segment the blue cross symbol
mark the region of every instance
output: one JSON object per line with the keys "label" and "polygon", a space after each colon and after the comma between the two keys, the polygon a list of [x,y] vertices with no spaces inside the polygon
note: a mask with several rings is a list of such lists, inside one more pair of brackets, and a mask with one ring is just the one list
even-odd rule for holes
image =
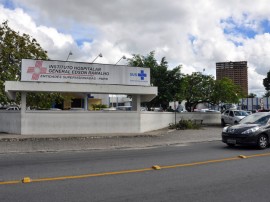
{"label": "blue cross symbol", "polygon": [[147,74],[143,72],[145,71],[143,70],[142,69],[140,73],[138,73],[139,78],[140,76],[142,81],[143,80],[144,80],[145,77],[147,77]]}

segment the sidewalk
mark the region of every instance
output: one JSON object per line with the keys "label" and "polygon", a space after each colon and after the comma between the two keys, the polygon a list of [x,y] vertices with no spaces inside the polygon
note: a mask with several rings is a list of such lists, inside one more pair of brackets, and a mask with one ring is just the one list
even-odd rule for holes
{"label": "sidewalk", "polygon": [[87,135],[48,135],[44,136],[24,135],[0,134],[0,153],[21,152],[23,153],[28,152],[46,152],[69,151],[96,150],[126,149],[146,148],[153,147],[171,145],[183,144],[199,142],[212,141],[221,140],[221,134],[222,128],[218,126],[205,126],[198,130],[170,130],[166,128],[160,130],[148,132],[141,134],[101,134],[95,135],[91,134]]}

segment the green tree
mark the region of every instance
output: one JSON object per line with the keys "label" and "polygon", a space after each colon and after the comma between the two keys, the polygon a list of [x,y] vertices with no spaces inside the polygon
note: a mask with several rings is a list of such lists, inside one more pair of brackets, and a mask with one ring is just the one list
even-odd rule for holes
{"label": "green tree", "polygon": [[270,97],[270,91],[268,91],[262,96],[265,97]]}
{"label": "green tree", "polygon": [[204,75],[199,72],[197,72],[190,75],[185,75],[183,79],[182,88],[180,92],[180,96],[182,100],[186,100],[186,109],[191,112],[196,106],[197,104],[202,103],[208,103],[213,105],[217,105],[221,103],[238,103],[239,99],[242,95],[241,88],[233,83],[230,79],[226,78],[219,80],[214,80],[213,76]]}
{"label": "green tree", "polygon": [[53,103],[56,104],[63,103],[63,98],[64,97],[57,93],[28,93],[27,96],[27,106],[30,106],[31,108],[38,109],[46,109],[51,108],[51,107]]}
{"label": "green tree", "polygon": [[[8,26],[8,22],[6,21],[0,24],[0,103],[5,104],[13,102],[6,96],[4,89],[4,81],[19,81],[21,77],[21,59],[25,58],[30,59],[48,59],[47,52],[43,50],[37,40],[33,38],[26,34],[21,34],[13,30]],[[27,102],[33,105],[42,107],[47,105],[55,99],[55,97],[59,97],[59,94],[47,93],[30,93],[27,97]],[[17,96],[16,103],[19,104],[20,96]]]}
{"label": "green tree", "polygon": [[169,102],[174,100],[175,99],[180,87],[182,73],[181,75],[181,66],[176,67],[172,70],[168,70],[168,62],[167,62],[165,57],[163,57],[159,64],[155,58],[155,52],[153,51],[146,56],[142,56],[138,54],[134,54],[132,58],[128,60],[130,66],[142,67],[146,67],[150,68],[151,75],[150,80],[151,78],[151,84],[158,87],[158,94],[151,102],[147,103],[146,104],[148,108],[161,106],[163,109],[167,109]]}
{"label": "green tree", "polygon": [[195,72],[190,75],[186,75],[183,77],[182,88],[179,96],[182,100],[186,100],[186,108],[188,111],[192,111],[197,104],[202,103],[210,103],[211,101],[210,99],[214,89],[214,80],[213,76],[203,75],[203,74],[199,72]]}
{"label": "green tree", "polygon": [[253,98],[257,97],[257,95],[253,93],[250,93],[248,96],[248,98]]}
{"label": "green tree", "polygon": [[266,95],[269,95],[270,93],[270,70],[267,74],[267,77],[263,79],[263,84],[265,88],[266,92]]}
{"label": "green tree", "polygon": [[237,85],[235,85],[231,79],[224,77],[226,78],[224,78],[220,80],[216,80],[215,83],[213,93],[210,98],[211,102],[210,103],[214,105],[216,105],[222,103],[238,103],[240,98],[244,96],[244,94],[242,91],[241,87]]}

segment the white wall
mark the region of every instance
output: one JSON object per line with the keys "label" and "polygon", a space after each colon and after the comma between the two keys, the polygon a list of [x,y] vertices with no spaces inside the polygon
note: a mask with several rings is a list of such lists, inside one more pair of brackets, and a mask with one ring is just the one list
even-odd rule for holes
{"label": "white wall", "polygon": [[174,112],[151,112],[147,111],[145,112],[141,112],[141,132],[145,132],[153,130],[155,130],[163,128],[168,127],[170,123],[175,123],[176,120],[177,124],[181,119],[186,120],[195,120],[193,119],[199,120],[203,120],[202,124],[211,125],[220,125],[221,123],[221,113],[217,112],[191,112],[176,113],[176,118]]}
{"label": "white wall", "polygon": [[[116,133],[141,133],[168,127],[170,123],[175,123],[175,113],[171,112],[158,112],[144,111],[140,112],[130,111],[55,111],[27,111],[21,114],[20,111],[4,111],[0,113],[0,132],[27,135],[66,134],[66,135],[70,134],[75,135],[85,134]],[[202,119],[204,124],[220,124],[221,117],[220,113],[211,112],[211,113],[194,112],[190,113],[176,113],[176,119],[177,123],[181,119]]]}
{"label": "white wall", "polygon": [[192,120],[196,119],[199,120],[203,120],[203,124],[212,125],[222,124],[221,123],[221,113],[219,112],[190,112],[192,113],[187,112],[183,112],[178,114],[179,118],[182,119],[188,120],[188,119]]}
{"label": "white wall", "polygon": [[24,118],[22,120],[22,134],[34,134],[38,135],[47,134],[87,134],[110,133],[139,133],[139,114],[136,112],[129,112],[107,111],[95,111],[91,112],[83,111],[60,111],[28,111],[24,114]]}
{"label": "white wall", "polygon": [[[141,132],[145,132],[159,129],[163,128],[168,127],[170,123],[174,123],[175,121],[175,114],[171,112],[156,112],[146,111],[142,111],[141,114],[141,121],[140,119],[141,127]],[[177,122],[180,120],[178,116],[177,118]],[[177,112],[176,116],[178,114]]]}
{"label": "white wall", "polygon": [[21,132],[21,115],[20,111],[13,111],[1,110],[0,113],[0,132],[15,134],[20,134]]}

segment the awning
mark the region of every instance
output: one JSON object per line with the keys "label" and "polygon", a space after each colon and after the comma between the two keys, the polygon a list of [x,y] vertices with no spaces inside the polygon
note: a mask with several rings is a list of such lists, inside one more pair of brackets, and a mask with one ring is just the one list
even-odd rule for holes
{"label": "awning", "polygon": [[118,94],[137,95],[141,95],[141,102],[147,102],[153,100],[157,95],[157,87],[151,86],[139,86],[117,85],[91,84],[64,83],[45,83],[41,82],[13,81],[5,81],[5,90],[7,94],[10,99],[15,99],[16,92],[57,92],[61,93],[61,92],[65,93],[69,92],[78,93],[84,93],[107,94]]}

